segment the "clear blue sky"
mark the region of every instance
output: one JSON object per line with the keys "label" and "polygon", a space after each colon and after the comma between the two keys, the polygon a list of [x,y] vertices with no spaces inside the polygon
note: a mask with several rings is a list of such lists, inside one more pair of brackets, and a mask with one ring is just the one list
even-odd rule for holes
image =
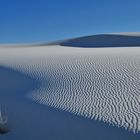
{"label": "clear blue sky", "polygon": [[87,35],[91,35],[100,33],[117,32],[140,32],[140,0],[0,0],[0,43],[18,43],[41,42],[49,42],[49,41],[62,39]]}

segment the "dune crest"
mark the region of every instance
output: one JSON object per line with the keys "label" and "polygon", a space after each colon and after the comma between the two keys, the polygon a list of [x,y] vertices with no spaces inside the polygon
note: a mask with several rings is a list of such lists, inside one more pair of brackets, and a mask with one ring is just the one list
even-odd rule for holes
{"label": "dune crest", "polygon": [[140,33],[112,33],[108,34],[103,34],[88,36],[76,38],[69,39],[56,42],[51,43],[48,45],[57,45],[73,47],[88,48],[102,48],[107,47],[105,48],[112,47],[133,47],[140,46]]}

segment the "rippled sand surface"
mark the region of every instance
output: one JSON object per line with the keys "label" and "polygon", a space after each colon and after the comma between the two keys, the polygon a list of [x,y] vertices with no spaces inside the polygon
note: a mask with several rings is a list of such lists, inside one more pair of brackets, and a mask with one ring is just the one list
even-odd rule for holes
{"label": "rippled sand surface", "polygon": [[32,47],[8,48],[0,48],[0,65],[8,67],[23,73],[32,77],[40,82],[40,87],[33,91],[28,94],[27,97],[39,103],[63,110],[95,120],[100,120],[118,127],[122,127],[135,133],[140,133],[140,48],[134,48],[129,47],[121,48],[72,48],[63,46],[47,46],[39,47],[41,46],[36,47]]}

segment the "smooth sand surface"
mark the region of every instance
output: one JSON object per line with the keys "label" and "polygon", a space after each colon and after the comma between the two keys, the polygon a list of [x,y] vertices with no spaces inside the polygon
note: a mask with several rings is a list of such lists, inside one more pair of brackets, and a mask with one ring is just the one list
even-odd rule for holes
{"label": "smooth sand surface", "polygon": [[47,139],[56,140],[70,139],[71,140],[86,139],[91,140],[95,139],[99,140],[106,139],[110,140],[114,139],[118,140],[138,140],[140,136],[140,103],[139,105],[140,97],[140,64],[139,66],[140,58],[140,47],[126,47],[104,48],[80,48],[56,45],[52,46],[36,46],[5,47],[0,47],[0,82],[2,83],[0,86],[0,101],[2,104],[6,104],[9,116],[9,122],[8,124],[11,130],[9,134],[1,136],[1,139],[11,139],[15,140],[18,139],[32,139],[36,140],[37,139],[43,140]]}
{"label": "smooth sand surface", "polygon": [[57,45],[73,47],[88,48],[103,48],[108,47],[106,48],[111,47],[131,47],[140,46],[140,34],[139,32],[137,33],[113,33],[94,35],[81,37],[75,38],[59,41],[53,42],[49,44],[52,45]]}

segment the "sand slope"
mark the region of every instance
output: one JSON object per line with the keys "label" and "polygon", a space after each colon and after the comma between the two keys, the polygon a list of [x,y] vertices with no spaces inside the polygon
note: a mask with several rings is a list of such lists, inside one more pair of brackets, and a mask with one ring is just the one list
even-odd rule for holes
{"label": "sand slope", "polygon": [[111,124],[118,127],[122,127],[135,133],[140,133],[140,62],[140,48],[133,47],[105,48],[82,48],[68,47],[56,45],[52,46],[24,47],[16,48],[0,48],[0,65],[11,68],[27,75],[35,79],[40,82],[39,88],[27,94],[27,97],[39,103],[63,110],[92,119],[97,120]]}

